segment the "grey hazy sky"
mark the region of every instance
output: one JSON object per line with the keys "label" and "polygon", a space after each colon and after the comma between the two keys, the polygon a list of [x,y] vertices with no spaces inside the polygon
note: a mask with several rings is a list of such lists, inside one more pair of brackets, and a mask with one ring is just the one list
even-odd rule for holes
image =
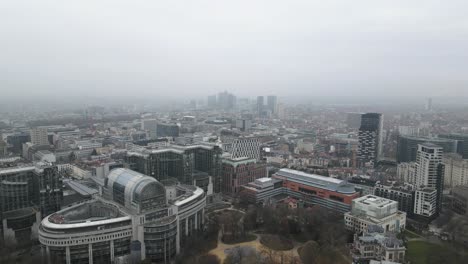
{"label": "grey hazy sky", "polygon": [[3,0],[0,4],[0,90],[2,95],[51,95],[64,96],[85,94],[99,96],[111,93],[118,96],[141,95],[203,96],[227,89],[239,95],[276,94],[281,96],[296,95],[312,96],[357,95],[416,95],[422,92],[424,96],[468,96],[468,0],[446,0],[338,1],[214,0],[210,1],[198,0],[187,1],[177,0],[118,1],[90,0],[69,1],[31,0]]}

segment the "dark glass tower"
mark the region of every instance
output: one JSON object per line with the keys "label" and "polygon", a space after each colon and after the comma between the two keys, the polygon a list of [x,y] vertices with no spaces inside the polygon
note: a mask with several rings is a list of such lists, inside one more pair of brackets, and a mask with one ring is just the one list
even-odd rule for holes
{"label": "dark glass tower", "polygon": [[358,157],[359,165],[362,166],[367,165],[365,164],[375,165],[381,155],[382,151],[382,139],[383,119],[383,115],[379,113],[364,113],[361,118],[361,124],[359,129],[358,140],[359,138]]}

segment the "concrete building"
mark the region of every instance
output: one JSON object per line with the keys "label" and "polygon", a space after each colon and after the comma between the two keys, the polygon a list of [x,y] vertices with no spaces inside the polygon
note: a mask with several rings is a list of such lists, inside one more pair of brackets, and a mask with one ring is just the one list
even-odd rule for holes
{"label": "concrete building", "polygon": [[74,148],[76,148],[80,150],[92,149],[101,148],[102,146],[102,142],[99,142],[95,140],[75,140],[74,143]]}
{"label": "concrete building", "polygon": [[419,127],[413,126],[399,126],[398,129],[398,134],[404,136],[415,136],[417,137],[419,135],[420,131]]}
{"label": "concrete building", "polygon": [[267,171],[266,164],[257,163],[255,159],[248,158],[244,158],[230,159],[231,158],[223,159],[222,162],[221,191],[225,194],[232,195],[238,193],[243,185],[247,185],[248,183],[253,182],[257,179],[262,178],[267,176]]}
{"label": "concrete building", "polygon": [[376,225],[382,227],[385,232],[400,232],[404,230],[406,225],[406,213],[398,211],[398,202],[372,195],[368,195],[352,200],[351,211],[344,214],[346,228],[357,233],[366,231],[369,226]]}
{"label": "concrete building", "polygon": [[31,142],[35,145],[48,145],[50,144],[48,138],[48,132],[47,128],[41,127],[34,127],[36,128],[32,128],[30,131]]}
{"label": "concrete building", "polygon": [[264,103],[264,97],[262,96],[257,96],[256,106],[256,110],[257,114],[259,117],[263,117]]}
{"label": "concrete building", "polygon": [[51,151],[47,150],[42,150],[35,152],[33,156],[33,161],[40,162],[55,163],[56,161],[56,156]]}
{"label": "concrete building", "polygon": [[[442,163],[442,147],[436,145],[431,143],[418,144],[418,152],[417,152],[415,176],[416,180],[415,185],[416,189],[422,191],[416,192],[415,207],[415,214],[419,214],[416,212],[422,212],[424,217],[428,217],[427,212],[434,212],[435,216],[439,214],[442,203],[442,199],[444,176],[444,167]],[[436,206],[435,211],[429,208],[419,210],[416,205],[421,206],[432,203],[432,197],[434,192],[428,190],[430,189],[434,190],[436,195]],[[428,216],[432,218],[432,215]]]}
{"label": "concrete building", "polygon": [[211,95],[213,96],[208,96],[207,100],[207,104],[208,108],[213,109],[215,109],[217,106],[217,100],[216,95]]}
{"label": "concrete building", "polygon": [[432,188],[425,187],[417,190],[415,192],[414,215],[418,216],[422,216],[428,219],[433,219],[436,215],[438,210],[437,207],[437,190]]}
{"label": "concrete building", "polygon": [[148,138],[153,139],[157,138],[157,120],[155,119],[143,119],[141,122],[141,129],[147,133],[148,134]]}
{"label": "concrete building", "polygon": [[361,116],[361,124],[359,129],[358,138],[359,139],[358,152],[357,156],[360,166],[374,166],[382,155],[383,126],[383,115],[379,113],[366,113]]}
{"label": "concrete building", "polygon": [[444,154],[442,160],[442,164],[444,164],[444,185],[450,188],[461,185],[468,185],[468,159],[463,159],[459,154],[449,153],[448,154]]}
{"label": "concrete building", "polygon": [[369,226],[365,232],[359,237],[356,233],[354,236],[354,241],[352,245],[351,254],[353,259],[353,263],[367,263],[372,260],[377,261],[380,263],[405,263],[405,257],[406,249],[402,240],[398,239],[394,233],[385,233],[383,228],[379,226]]}
{"label": "concrete building", "polygon": [[272,197],[279,196],[287,195],[288,191],[287,189],[283,188],[282,184],[282,180],[273,178],[269,178],[265,177],[266,178],[260,178],[241,187],[241,195],[245,198],[252,203],[261,204],[267,204]]}
{"label": "concrete building", "polygon": [[248,119],[237,119],[236,122],[236,128],[240,130],[241,131],[245,132],[250,130],[252,126],[252,120]]}
{"label": "concrete building", "polygon": [[415,192],[413,186],[409,184],[399,185],[394,184],[388,185],[383,185],[378,182],[375,187],[374,195],[377,196],[388,199],[398,202],[398,210],[406,213],[408,217],[412,216],[414,212],[415,196]]}
{"label": "concrete building", "polygon": [[401,180],[402,182],[406,182],[411,184],[415,184],[416,182],[416,178],[415,174],[416,168],[416,163],[414,162],[403,162],[405,163],[401,163],[397,164],[397,178]]}
{"label": "concrete building", "polygon": [[356,176],[348,179],[348,182],[354,185],[355,189],[360,193],[360,196],[366,196],[364,195],[374,194],[374,190],[376,185],[376,181],[374,180],[369,179],[362,177]]}
{"label": "concrete building", "polygon": [[71,206],[50,215],[43,219],[39,231],[39,240],[43,247],[43,252],[49,262],[54,261],[62,263],[138,263],[142,260],[146,259],[156,263],[170,263],[174,261],[176,254],[180,252],[186,238],[195,234],[203,226],[206,197],[201,189],[193,186],[179,185],[165,186],[153,178],[127,169],[114,169],[109,175],[105,183],[103,196],[95,196],[93,200]]}
{"label": "concrete building", "polygon": [[278,103],[277,96],[269,95],[271,96],[267,96],[267,107],[272,116],[276,116],[278,112]]}
{"label": "concrete building", "polygon": [[228,91],[223,91],[225,92],[218,93],[217,101],[217,105],[219,109],[227,110],[231,110],[235,108],[237,101],[237,97],[230,93],[226,92]]}

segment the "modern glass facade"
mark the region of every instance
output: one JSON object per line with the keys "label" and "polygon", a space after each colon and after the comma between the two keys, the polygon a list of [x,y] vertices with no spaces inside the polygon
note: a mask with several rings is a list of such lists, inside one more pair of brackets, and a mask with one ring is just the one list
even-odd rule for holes
{"label": "modern glass facade", "polygon": [[397,147],[397,154],[396,158],[398,163],[407,162],[411,162],[416,161],[416,157],[418,149],[418,144],[429,143],[434,144],[443,148],[444,153],[457,153],[457,141],[453,139],[435,138],[417,137],[400,135],[398,138]]}

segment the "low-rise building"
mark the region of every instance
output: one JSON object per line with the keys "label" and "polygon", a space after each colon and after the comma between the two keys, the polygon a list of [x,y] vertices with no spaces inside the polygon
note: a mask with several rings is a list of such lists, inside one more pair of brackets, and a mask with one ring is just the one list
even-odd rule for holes
{"label": "low-rise building", "polygon": [[419,189],[415,191],[414,215],[418,216],[430,219],[434,217],[436,215],[437,209],[437,191],[436,189],[430,188],[424,187],[426,188]]}
{"label": "low-rise building", "polygon": [[374,189],[376,185],[376,181],[362,177],[358,176],[354,177],[352,177],[347,181],[350,183],[354,185],[355,189],[359,192],[361,196],[369,195],[370,194],[374,194]]}
{"label": "low-rise building", "polygon": [[413,186],[409,184],[399,185],[395,184],[387,185],[382,184],[378,182],[375,188],[374,195],[384,198],[392,200],[398,202],[398,210],[402,211],[406,213],[408,217],[412,216],[414,212],[415,192]]}
{"label": "low-rise building", "polygon": [[372,195],[368,195],[352,200],[351,211],[344,214],[345,224],[348,229],[358,233],[366,231],[369,226],[374,225],[382,227],[385,232],[399,232],[405,229],[406,221],[406,213],[398,211],[398,202]]}
{"label": "low-rise building", "polygon": [[297,199],[307,205],[318,205],[339,212],[348,212],[351,208],[351,203],[353,199],[359,197],[359,193],[355,190],[353,185],[339,179],[306,173],[299,171],[288,169],[281,169],[269,178],[264,178],[258,179],[244,187],[242,193],[252,201],[265,203],[275,196],[280,195],[285,197],[289,196]]}
{"label": "low-rise building", "polygon": [[383,228],[379,226],[369,226],[365,232],[360,236],[355,234],[351,252],[353,263],[361,263],[368,262],[373,260],[382,263],[403,263],[405,260],[406,249],[403,244],[402,240],[396,238],[395,234],[391,233],[385,233]]}

